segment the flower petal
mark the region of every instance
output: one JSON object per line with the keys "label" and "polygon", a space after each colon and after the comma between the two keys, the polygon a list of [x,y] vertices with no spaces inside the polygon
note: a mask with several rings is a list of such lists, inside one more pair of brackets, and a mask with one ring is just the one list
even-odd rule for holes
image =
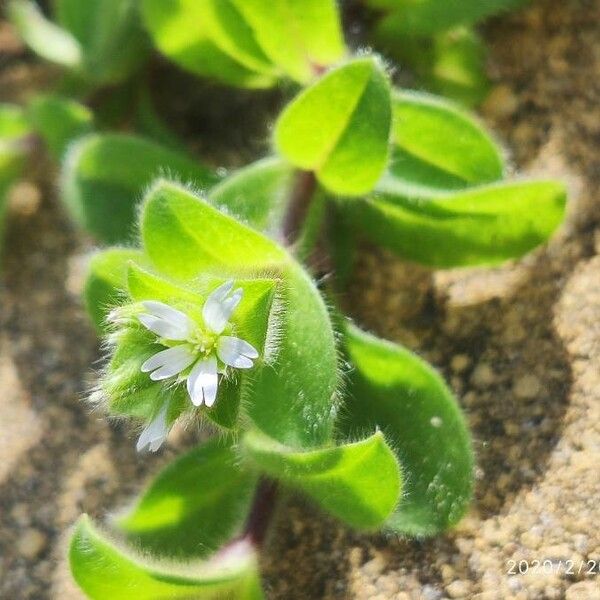
{"label": "flower petal", "polygon": [[221,336],[218,341],[217,349],[217,353],[222,362],[234,368],[247,369],[253,367],[253,359],[258,358],[259,354],[257,350],[249,343],[239,338],[231,336]]}
{"label": "flower petal", "polygon": [[214,403],[216,399],[218,387],[217,359],[213,356],[208,358],[200,361],[195,365],[187,379],[187,389],[192,402],[196,406],[200,406],[204,403],[207,407],[211,407]]}
{"label": "flower petal", "polygon": [[183,340],[188,338],[195,326],[194,322],[184,313],[161,302],[153,301],[147,301],[142,304],[148,312],[142,314],[138,317],[140,321],[146,328],[160,336],[167,339],[178,340]]}
{"label": "flower petal", "polygon": [[240,288],[231,293],[233,286],[233,280],[229,280],[214,290],[208,297],[203,308],[203,318],[206,325],[213,333],[218,334],[222,333],[232,314],[239,304],[243,296],[243,290]]}
{"label": "flower petal", "polygon": [[154,419],[149,423],[140,436],[136,445],[137,452],[149,451],[156,452],[164,442],[169,432],[169,428],[167,422],[167,414],[168,404],[166,402]]}
{"label": "flower petal", "polygon": [[161,351],[151,357],[141,365],[141,372],[152,372],[150,376],[152,380],[157,381],[171,377],[178,374],[192,364],[196,357],[190,346],[186,344],[181,344]]}

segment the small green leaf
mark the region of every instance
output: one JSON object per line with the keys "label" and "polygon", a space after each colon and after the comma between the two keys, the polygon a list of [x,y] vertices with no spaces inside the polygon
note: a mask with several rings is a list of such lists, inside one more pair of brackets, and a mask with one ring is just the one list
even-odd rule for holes
{"label": "small green leaf", "polygon": [[154,42],[161,52],[182,67],[196,74],[216,79],[225,83],[246,87],[271,87],[276,81],[276,71],[256,41],[252,29],[242,16],[233,0],[142,0],[141,9],[145,24]]}
{"label": "small green leaf", "polygon": [[362,332],[353,326],[348,326],[346,333],[346,349],[353,368],[351,372],[345,408],[341,413],[340,426],[350,438],[381,429],[397,454],[404,474],[404,499],[386,524],[391,530],[411,535],[432,535],[453,525],[462,517],[471,499],[473,484],[473,457],[469,434],[459,407],[441,378],[429,365],[405,349]]}
{"label": "small green leaf", "polygon": [[78,584],[91,600],[139,600],[178,599],[217,600],[221,598],[234,598],[238,600],[259,600],[263,599],[257,567],[257,559],[250,547],[235,546],[223,550],[209,562],[178,565],[167,563],[155,563],[113,542],[94,527],[88,518],[84,516],[78,521],[70,544],[69,557],[72,574]]}
{"label": "small green leaf", "polygon": [[438,268],[475,265],[492,265],[521,256],[547,241],[563,220],[566,200],[564,185],[554,181],[505,182],[471,189],[428,200],[410,199],[399,196],[383,195],[355,203],[348,207],[350,215],[358,229],[375,242],[410,260]]}
{"label": "small green leaf", "polygon": [[18,33],[29,47],[41,57],[68,68],[81,68],[83,59],[81,47],[77,40],[67,31],[48,20],[42,13],[35,3],[28,0],[12,0],[8,6],[8,14],[11,21]]}
{"label": "small green leaf", "polygon": [[145,189],[156,176],[167,173],[184,181],[190,181],[198,188],[208,188],[219,179],[205,167],[187,156],[140,137],[120,134],[93,134],[83,138],[71,147],[66,157],[61,176],[61,186],[62,196],[72,216],[89,231],[101,240],[112,244],[131,240],[136,216],[136,205]]}
{"label": "small green leaf", "polygon": [[201,272],[231,271],[240,275],[245,272],[263,270],[274,267],[288,260],[285,251],[259,233],[227,216],[201,198],[193,194],[183,187],[164,180],[159,180],[151,188],[144,201],[141,217],[141,230],[144,246],[150,258],[159,270],[172,277],[184,279],[197,276]]}
{"label": "small green leaf", "polygon": [[137,0],[87,0],[83,3],[79,0],[57,0],[55,4],[58,23],[76,39],[82,49],[83,59],[81,74],[87,79],[103,83],[112,83],[120,81],[130,75],[146,57],[148,43],[140,25],[137,10]]}
{"label": "small green leaf", "polygon": [[401,490],[401,476],[397,460],[380,432],[362,441],[318,450],[302,452],[283,446],[261,434],[250,432],[243,437],[242,449],[246,456],[262,471],[287,485],[300,489],[316,501],[321,507],[352,526],[363,529],[371,529],[381,526],[390,515],[398,503]]}
{"label": "small green leaf", "polygon": [[373,8],[382,8],[388,10],[385,27],[397,35],[427,36],[461,25],[473,24],[492,15],[517,8],[524,4],[526,0],[367,0]]}
{"label": "small green leaf", "polygon": [[393,134],[393,150],[389,168],[377,186],[377,191],[396,195],[415,196],[431,196],[466,187],[470,185],[491,182],[502,178],[504,168],[501,153],[485,130],[467,113],[450,102],[427,94],[404,91],[394,91],[392,104],[394,117]]}
{"label": "small green leaf", "polygon": [[284,308],[274,315],[274,333],[278,343],[264,368],[248,373],[251,382],[245,407],[248,415],[261,431],[281,443],[296,448],[310,448],[328,443],[331,438],[336,411],[336,398],[338,383],[338,368],[334,334],[330,317],[324,302],[311,278],[299,265],[292,263],[282,272],[280,305]]}
{"label": "small green leaf", "polygon": [[210,200],[222,210],[231,214],[241,221],[257,229],[274,237],[279,234],[282,220],[289,197],[289,191],[293,178],[293,170],[290,165],[276,157],[270,157],[258,161],[235,172],[212,189],[209,196]]}
{"label": "small green leaf", "polygon": [[386,75],[376,59],[370,58],[359,58],[332,71],[300,94],[285,110],[278,121],[275,134],[275,143],[282,155],[298,168],[315,171],[319,182],[330,191],[339,195],[362,195],[372,190],[385,167],[387,161],[391,115],[389,86]]}
{"label": "small green leaf", "polygon": [[212,553],[239,533],[248,512],[257,478],[248,471],[243,471],[238,465],[238,459],[227,439],[213,439],[178,458],[161,472],[129,512],[118,519],[118,526],[127,535],[129,540],[159,556],[170,557],[182,557],[205,556]]}
{"label": "small green leaf", "polygon": [[287,75],[301,83],[308,83],[314,76],[314,72],[340,61],[345,52],[337,6],[335,0],[275,0],[271,2],[260,0],[234,0],[235,5],[253,29],[256,39],[272,62],[282,69]]}
{"label": "small green leaf", "polygon": [[135,261],[141,264],[146,262],[141,251],[136,249],[122,248],[111,248],[106,250],[99,252],[92,257],[88,271],[83,295],[87,311],[99,333],[105,333],[107,326],[106,318],[109,311],[121,302],[127,289],[127,275],[130,262]]}
{"label": "small green leaf", "polygon": [[75,139],[81,136],[93,132],[93,115],[89,109],[83,105],[67,98],[56,95],[42,95],[34,98],[28,108],[28,116],[33,128],[41,135],[53,157],[57,160],[61,158],[68,145]]}

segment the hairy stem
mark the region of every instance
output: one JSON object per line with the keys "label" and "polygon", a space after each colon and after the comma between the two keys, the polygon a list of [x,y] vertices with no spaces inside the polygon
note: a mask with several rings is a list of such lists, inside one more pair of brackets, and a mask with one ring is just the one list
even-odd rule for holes
{"label": "hairy stem", "polygon": [[275,505],[277,500],[278,492],[278,487],[276,482],[262,478],[258,484],[242,537],[249,542],[256,548],[261,548],[265,540],[269,526],[273,518]]}
{"label": "hairy stem", "polygon": [[311,201],[317,188],[317,182],[314,173],[310,171],[299,171],[296,175],[295,181],[291,191],[286,214],[285,214],[282,227],[282,236],[285,242],[290,245],[295,242],[301,230],[309,209]]}

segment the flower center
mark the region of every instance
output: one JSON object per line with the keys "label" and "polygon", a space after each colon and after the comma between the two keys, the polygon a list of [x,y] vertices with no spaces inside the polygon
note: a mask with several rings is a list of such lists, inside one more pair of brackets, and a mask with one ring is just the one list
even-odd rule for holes
{"label": "flower center", "polygon": [[211,332],[207,332],[197,328],[191,334],[187,341],[193,346],[194,353],[204,356],[208,356],[215,352],[218,339],[217,335]]}

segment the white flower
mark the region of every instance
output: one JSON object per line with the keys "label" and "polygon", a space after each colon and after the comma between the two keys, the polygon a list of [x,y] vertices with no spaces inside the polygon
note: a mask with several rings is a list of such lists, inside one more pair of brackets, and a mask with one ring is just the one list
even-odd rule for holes
{"label": "white flower", "polygon": [[142,452],[147,450],[155,453],[161,446],[165,440],[169,432],[169,428],[167,422],[167,413],[168,403],[165,403],[157,415],[147,426],[139,437],[136,447],[137,452]]}
{"label": "white flower", "polygon": [[[146,312],[137,316],[142,325],[159,337],[159,343],[167,347],[143,362],[141,372],[148,373],[154,382],[178,376],[180,380],[187,380],[187,390],[192,402],[196,407],[204,404],[209,407],[214,404],[218,389],[219,373],[225,373],[227,368],[247,369],[251,368],[259,354],[251,344],[239,338],[223,334],[233,313],[242,299],[243,289],[233,290],[233,281],[228,281],[212,292],[208,297],[202,310],[204,328],[180,311],[161,302],[153,301],[142,302]],[[186,376],[181,374],[191,367]]]}

